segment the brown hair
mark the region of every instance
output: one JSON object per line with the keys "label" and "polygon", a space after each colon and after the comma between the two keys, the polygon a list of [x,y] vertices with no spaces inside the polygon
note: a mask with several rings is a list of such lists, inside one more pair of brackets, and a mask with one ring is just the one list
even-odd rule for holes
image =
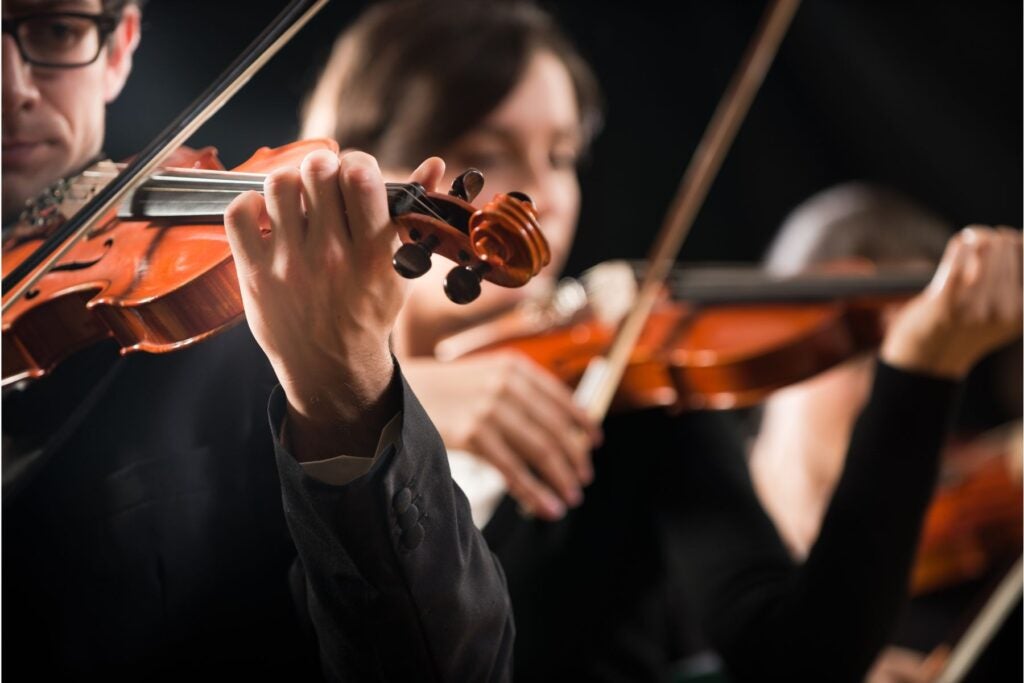
{"label": "brown hair", "polygon": [[883,265],[896,265],[916,260],[938,264],[951,231],[951,225],[907,197],[893,190],[861,182],[848,182],[821,191],[799,205],[787,218],[770,246],[765,259],[766,268],[779,274],[793,274],[810,266],[833,260],[858,257]]}
{"label": "brown hair", "polygon": [[302,137],[332,137],[344,148],[356,148],[375,155],[386,166],[410,166],[426,156],[439,153],[488,115],[516,85],[534,51],[551,50],[566,66],[574,86],[583,130],[588,141],[596,132],[601,122],[601,99],[598,84],[589,67],[547,14],[527,1],[487,2],[480,0],[401,0],[383,2],[370,8],[338,38],[329,61],[303,109]]}
{"label": "brown hair", "polygon": [[140,7],[144,4],[145,0],[101,0],[102,14],[115,17],[119,17],[126,6],[133,5]]}

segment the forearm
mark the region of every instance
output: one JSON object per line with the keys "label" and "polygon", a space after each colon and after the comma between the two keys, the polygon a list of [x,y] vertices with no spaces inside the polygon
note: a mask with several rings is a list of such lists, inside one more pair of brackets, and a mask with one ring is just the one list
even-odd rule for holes
{"label": "forearm", "polygon": [[514,628],[502,571],[473,525],[464,497],[451,480],[442,444],[412,394],[399,379],[403,397],[403,437],[392,447],[385,450],[365,475],[343,486],[332,486],[309,478],[287,453],[278,453],[286,513],[305,573],[307,604],[318,639],[325,673],[335,680],[503,680],[509,677]]}
{"label": "forearm", "polygon": [[903,601],[923,515],[936,478],[939,452],[952,402],[954,383],[901,372],[880,364],[873,393],[854,430],[842,475],[823,520],[821,532],[805,563],[788,571],[780,564],[761,568],[761,582],[748,577],[732,586],[742,618],[728,609],[712,619],[715,640],[740,679],[764,677],[765,671],[852,681],[861,680],[879,650],[887,641]]}

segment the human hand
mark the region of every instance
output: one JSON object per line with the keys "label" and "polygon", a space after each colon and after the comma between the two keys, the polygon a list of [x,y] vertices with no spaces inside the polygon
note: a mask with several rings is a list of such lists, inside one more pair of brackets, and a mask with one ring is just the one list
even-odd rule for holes
{"label": "human hand", "polygon": [[[339,156],[324,150],[309,154],[299,168],[278,169],[267,176],[263,196],[250,191],[235,199],[225,213],[226,232],[235,260],[247,321],[256,339],[268,357],[287,397],[289,434],[293,452],[300,461],[320,459],[340,454],[372,456],[380,429],[398,408],[398,396],[387,392],[395,374],[387,340],[407,292],[407,283],[395,273],[390,262],[398,240],[388,210],[384,181],[376,161],[364,153],[352,152]],[[443,174],[444,163],[433,157],[418,168],[410,179],[431,190]]]}
{"label": "human hand", "polygon": [[948,656],[948,648],[943,646],[927,655],[905,648],[890,646],[883,650],[865,679],[865,683],[929,683],[940,673]]}
{"label": "human hand", "polygon": [[1022,277],[1022,245],[1020,232],[1009,228],[991,228],[971,226],[961,231],[950,240],[938,269],[929,286],[904,307],[889,326],[880,354],[883,361],[895,367],[953,379],[963,378],[978,359],[1021,335]]}
{"label": "human hand", "polygon": [[599,430],[573,401],[570,389],[559,380],[525,356],[510,351],[469,357],[445,363],[419,358],[403,359],[403,371],[449,448],[469,451],[491,464],[503,474],[509,491],[525,510],[543,519],[556,520],[564,515],[567,507],[575,507],[583,501],[582,488],[593,480],[591,450],[601,437]]}

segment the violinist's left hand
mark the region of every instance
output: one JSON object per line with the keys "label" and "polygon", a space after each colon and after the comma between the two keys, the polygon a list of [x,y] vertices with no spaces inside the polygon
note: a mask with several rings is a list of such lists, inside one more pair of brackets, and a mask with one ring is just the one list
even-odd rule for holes
{"label": "violinist's left hand", "polygon": [[[249,191],[232,202],[225,215],[225,226],[236,264],[248,325],[273,366],[288,399],[288,432],[292,452],[299,461],[324,459],[338,455],[372,456],[380,430],[397,411],[400,398],[391,387],[395,369],[387,340],[407,292],[406,282],[396,274],[391,264],[397,238],[388,210],[384,181],[375,159],[357,151],[338,156],[325,150],[308,154],[300,168],[280,169],[267,176],[264,197]],[[444,163],[434,157],[419,167],[410,179],[431,190],[444,173]]]}
{"label": "violinist's left hand", "polygon": [[948,244],[942,260],[929,286],[902,309],[890,325],[881,349],[881,359],[894,367],[952,379],[963,378],[978,360],[1021,335],[1022,315],[1022,248],[1021,233],[1015,229],[969,226],[954,236]]}

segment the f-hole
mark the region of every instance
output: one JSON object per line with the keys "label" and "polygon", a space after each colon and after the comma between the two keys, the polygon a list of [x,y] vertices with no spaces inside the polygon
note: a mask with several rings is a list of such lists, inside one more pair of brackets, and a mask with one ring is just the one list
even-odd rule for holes
{"label": "f-hole", "polygon": [[73,271],[82,270],[93,266],[100,262],[109,252],[114,242],[112,238],[108,238],[103,242],[104,252],[98,257],[89,261],[75,261],[58,264],[51,269],[51,272],[62,271]]}

